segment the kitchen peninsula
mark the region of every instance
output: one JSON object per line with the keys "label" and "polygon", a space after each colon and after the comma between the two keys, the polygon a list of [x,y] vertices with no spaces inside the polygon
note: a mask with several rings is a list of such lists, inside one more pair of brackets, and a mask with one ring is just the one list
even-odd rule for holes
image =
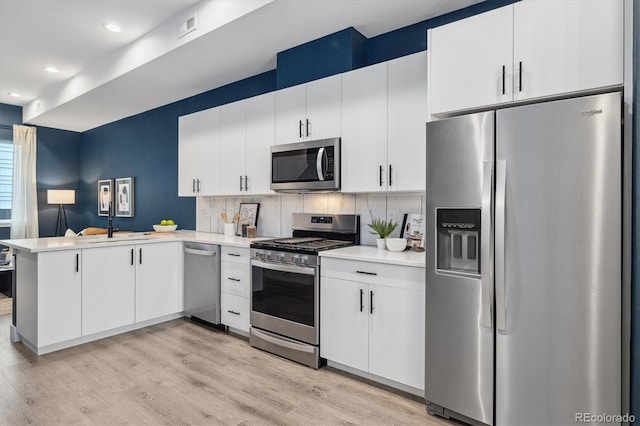
{"label": "kitchen peninsula", "polygon": [[16,269],[15,298],[15,323],[11,327],[12,341],[21,341],[30,349],[39,355],[170,320],[183,316],[182,241],[200,242],[232,247],[248,247],[252,240],[238,237],[225,237],[220,234],[180,231],[176,233],[142,233],[120,234],[109,240],[106,236],[60,237],[1,241],[14,250]]}

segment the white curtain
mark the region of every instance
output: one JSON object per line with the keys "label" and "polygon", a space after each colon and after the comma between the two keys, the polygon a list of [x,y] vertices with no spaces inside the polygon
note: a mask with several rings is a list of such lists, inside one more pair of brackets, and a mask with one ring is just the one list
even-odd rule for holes
{"label": "white curtain", "polygon": [[14,155],[13,164],[13,179],[11,225],[11,239],[35,238],[39,237],[36,178],[36,128],[14,124],[13,129]]}

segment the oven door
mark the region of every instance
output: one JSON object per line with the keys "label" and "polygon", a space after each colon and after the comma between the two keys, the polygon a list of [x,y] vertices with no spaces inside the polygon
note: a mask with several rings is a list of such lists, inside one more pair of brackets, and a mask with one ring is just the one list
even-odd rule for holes
{"label": "oven door", "polygon": [[252,271],[251,277],[252,289],[250,322],[252,326],[314,345],[319,345],[319,278],[316,267],[310,267],[294,265],[270,263],[252,259],[251,263]]}

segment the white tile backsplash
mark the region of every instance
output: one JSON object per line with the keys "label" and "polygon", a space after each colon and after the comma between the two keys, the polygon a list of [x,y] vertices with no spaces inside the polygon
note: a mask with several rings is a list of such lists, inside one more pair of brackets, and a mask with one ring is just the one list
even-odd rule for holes
{"label": "white tile backsplash", "polygon": [[[424,211],[425,196],[418,194],[360,194],[320,193],[318,194],[281,194],[259,197],[248,198],[236,197],[197,197],[196,202],[196,227],[199,231],[223,233],[223,225],[219,215],[225,210],[230,221],[239,209],[240,203],[255,202],[260,203],[257,232],[259,236],[274,237],[291,236],[291,217],[294,212],[338,214],[360,214],[361,228],[361,245],[375,245],[376,236],[369,233],[370,229],[367,225],[374,218],[383,218],[392,219],[401,225],[404,213],[420,213]],[[398,236],[400,231],[398,227],[392,236]]]}

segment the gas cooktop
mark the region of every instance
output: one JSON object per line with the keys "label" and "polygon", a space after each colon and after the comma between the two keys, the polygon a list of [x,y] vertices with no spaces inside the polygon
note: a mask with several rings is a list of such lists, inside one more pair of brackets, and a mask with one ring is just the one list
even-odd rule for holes
{"label": "gas cooktop", "polygon": [[293,237],[289,238],[282,238],[258,241],[251,244],[252,248],[272,249],[276,250],[302,252],[303,251],[314,252],[348,246],[355,243],[352,241],[336,240],[332,239],[315,237]]}

